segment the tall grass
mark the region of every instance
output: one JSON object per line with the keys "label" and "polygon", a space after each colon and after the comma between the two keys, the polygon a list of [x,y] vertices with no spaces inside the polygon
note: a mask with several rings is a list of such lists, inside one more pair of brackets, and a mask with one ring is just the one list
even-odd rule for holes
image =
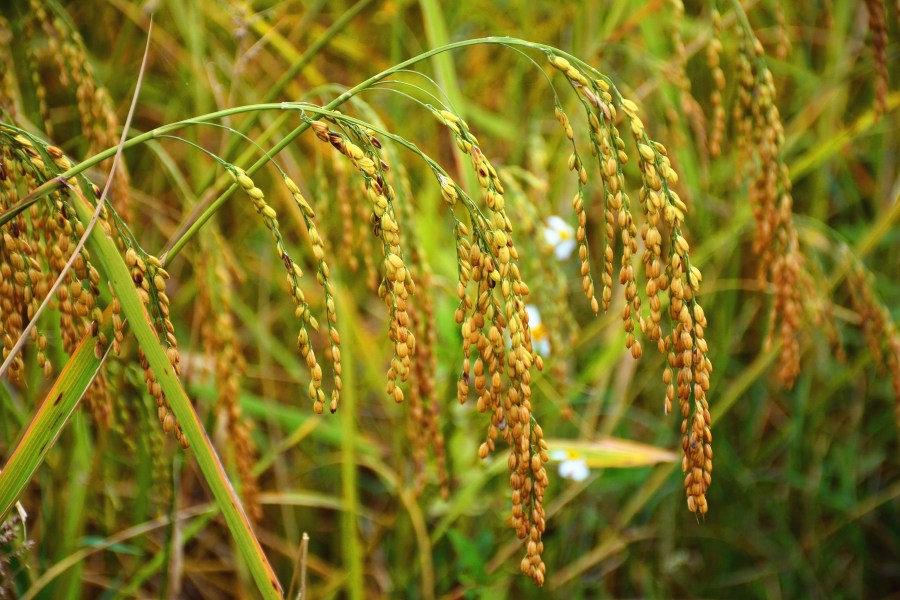
{"label": "tall grass", "polygon": [[[120,0],[63,3],[19,0],[0,7],[3,323],[9,372],[0,386],[0,502],[7,516],[0,533],[0,592],[9,597],[282,597],[282,587],[307,598],[608,596],[885,597],[897,589],[897,401],[900,396],[898,185],[895,164],[897,14],[886,3],[686,2],[437,3],[195,2],[141,6]],[[92,215],[122,137],[123,159],[83,255],[71,254]],[[31,317],[70,255],[74,265],[45,315]],[[125,123],[148,31],[148,63],[132,124]],[[30,320],[36,325],[20,354],[11,349]]]}

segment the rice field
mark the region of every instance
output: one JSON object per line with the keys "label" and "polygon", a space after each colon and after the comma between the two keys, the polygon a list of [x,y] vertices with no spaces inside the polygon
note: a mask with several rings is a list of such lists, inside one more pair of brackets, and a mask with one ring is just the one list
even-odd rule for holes
{"label": "rice field", "polygon": [[499,1],[316,0],[12,0],[0,6],[0,317],[4,348],[0,373],[0,598],[324,598],[628,598],[632,597],[895,598],[900,587],[900,227],[900,176],[896,171],[900,3],[881,1],[702,0]]}

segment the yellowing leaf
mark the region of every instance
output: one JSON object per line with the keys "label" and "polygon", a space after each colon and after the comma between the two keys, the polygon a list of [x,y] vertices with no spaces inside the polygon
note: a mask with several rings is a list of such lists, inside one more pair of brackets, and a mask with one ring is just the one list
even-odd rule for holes
{"label": "yellowing leaf", "polygon": [[[587,466],[595,468],[628,468],[675,462],[680,456],[674,452],[666,449],[624,439],[611,437],[606,437],[595,441],[585,440],[546,439],[551,460],[573,460],[584,459]],[[560,457],[560,453],[565,453],[565,457]]]}

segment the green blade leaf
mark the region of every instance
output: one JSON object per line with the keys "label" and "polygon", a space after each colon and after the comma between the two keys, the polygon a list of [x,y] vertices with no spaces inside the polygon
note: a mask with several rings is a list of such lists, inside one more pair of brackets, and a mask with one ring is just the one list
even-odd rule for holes
{"label": "green blade leaf", "polygon": [[[95,355],[95,339],[88,334],[66,364],[0,475],[0,506],[2,510],[1,521],[13,506],[63,428],[83,395],[93,381],[105,357],[98,359]],[[112,338],[111,310],[107,309],[101,330],[108,339]]]}
{"label": "green blade leaf", "polygon": [[[169,362],[131,279],[128,268],[113,241],[99,226],[92,231],[88,243],[94,261],[102,266],[121,304],[123,314],[128,321],[176,417],[194,452],[199,466],[214,496],[239,549],[264,598],[281,599],[283,591],[251,527],[241,504],[211,443]],[[80,194],[76,194],[72,202],[78,217],[84,223],[92,216],[92,208]]]}

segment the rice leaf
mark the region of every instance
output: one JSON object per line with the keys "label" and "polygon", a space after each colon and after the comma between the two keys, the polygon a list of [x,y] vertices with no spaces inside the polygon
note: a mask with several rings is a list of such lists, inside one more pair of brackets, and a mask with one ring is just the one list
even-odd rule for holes
{"label": "rice leaf", "polygon": [[[282,598],[282,589],[250,525],[242,506],[208,437],[178,379],[175,375],[134,286],[126,264],[112,240],[100,229],[93,229],[88,243],[92,255],[103,268],[122,306],[122,312],[131,324],[132,329],[164,392],[175,415],[190,443],[198,463],[230,529],[237,545],[264,598]],[[78,218],[84,222],[90,218],[92,209],[82,197],[76,195],[73,202]]]}
{"label": "rice leaf", "polygon": [[[106,356],[99,359],[95,356],[95,339],[88,334],[81,343],[63,369],[0,475],[0,505],[3,519],[16,501],[53,444],[83,395],[93,381]],[[107,309],[101,330],[108,338],[112,338],[111,310]]]}
{"label": "rice leaf", "polygon": [[679,457],[676,453],[666,449],[624,439],[611,437],[605,437],[595,441],[581,440],[547,439],[547,445],[552,460],[559,452],[567,454],[565,460],[573,460],[584,459],[588,467],[597,468],[629,468],[645,466],[661,463],[672,463]]}

